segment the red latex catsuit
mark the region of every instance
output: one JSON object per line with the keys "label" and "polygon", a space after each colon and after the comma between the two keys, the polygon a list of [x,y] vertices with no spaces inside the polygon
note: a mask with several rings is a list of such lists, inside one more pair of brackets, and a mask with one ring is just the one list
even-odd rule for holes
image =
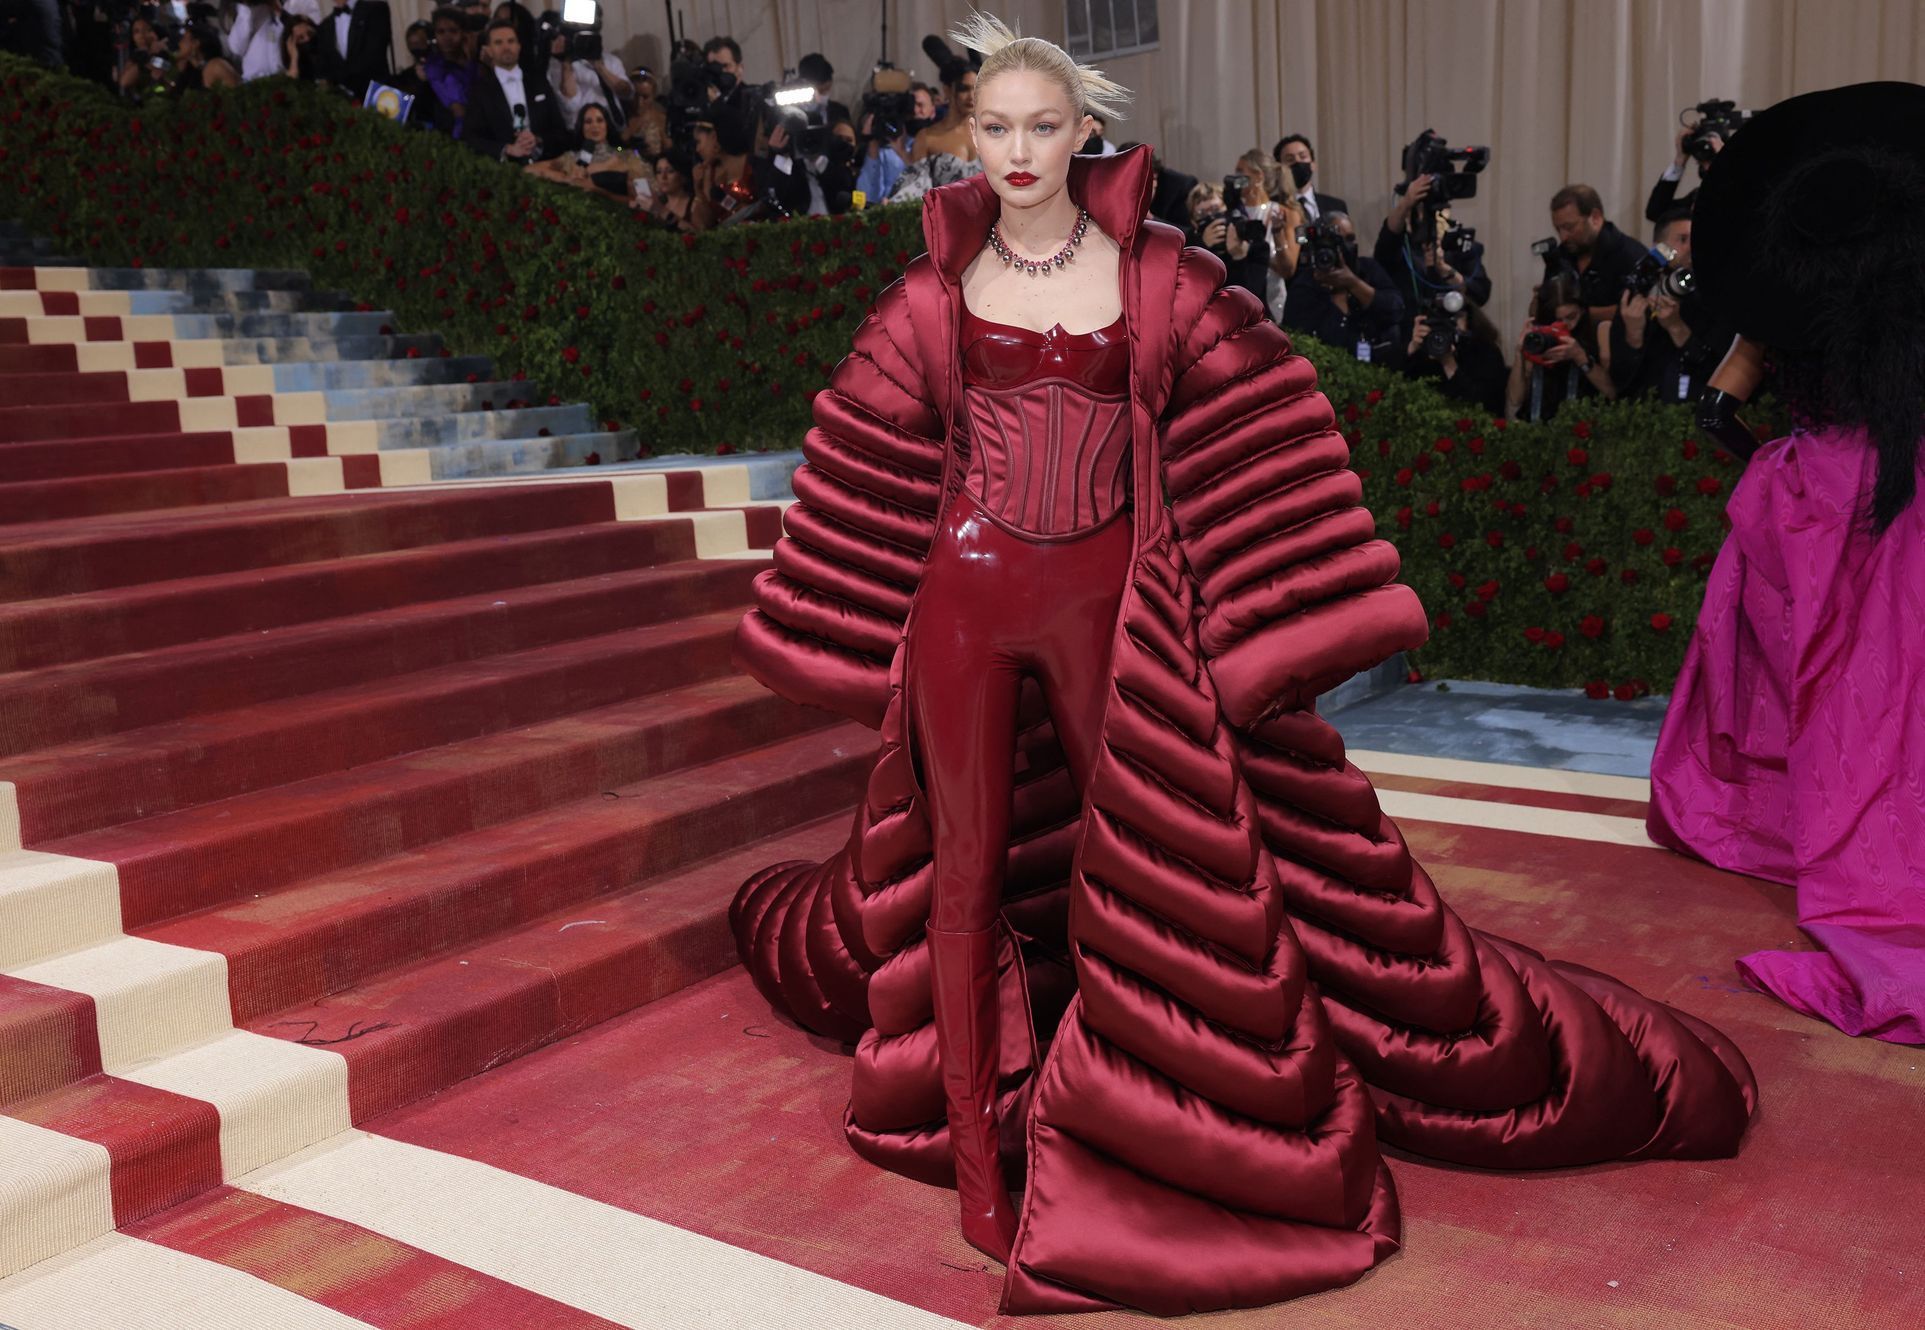
{"label": "red latex catsuit", "polygon": [[935,1016],[966,1237],[1006,1261],[1016,1217],[1002,1182],[996,1114],[996,1063],[1000,1027],[996,951],[1011,814],[1019,687],[1027,674],[1039,682],[1078,789],[1087,781],[1100,729],[1109,673],[1109,643],[1131,557],[1127,494],[1129,346],[1122,317],[1103,329],[1072,335],[1057,324],[1046,333],[985,320],[965,308],[962,315],[963,441],[969,458],[967,480],[941,518],[906,634],[905,677],[936,843],[936,877],[930,925]]}

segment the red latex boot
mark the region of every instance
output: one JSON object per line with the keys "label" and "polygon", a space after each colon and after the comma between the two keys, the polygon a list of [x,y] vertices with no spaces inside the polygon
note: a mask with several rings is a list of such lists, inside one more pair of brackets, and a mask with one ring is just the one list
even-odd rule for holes
{"label": "red latex boot", "polygon": [[960,1226],[964,1238],[984,1253],[1007,1265],[1019,1219],[1005,1182],[1000,1159],[997,1109],[1000,1021],[996,928],[949,933],[932,927],[925,930],[931,958],[934,1018],[960,1206]]}

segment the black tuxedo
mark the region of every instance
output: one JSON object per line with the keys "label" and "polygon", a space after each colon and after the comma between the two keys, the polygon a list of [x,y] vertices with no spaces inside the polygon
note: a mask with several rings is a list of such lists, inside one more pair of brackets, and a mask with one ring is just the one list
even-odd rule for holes
{"label": "black tuxedo", "polygon": [[347,88],[360,101],[370,81],[389,81],[391,77],[392,20],[387,0],[357,0],[350,13],[346,51],[338,50],[335,34],[335,15],[332,9],[323,13],[322,20],[304,55],[304,63],[312,63],[317,79]]}
{"label": "black tuxedo", "polygon": [[[475,71],[463,126],[462,142],[474,151],[498,159],[516,136],[515,117],[494,67],[484,64]],[[545,79],[536,79],[524,70],[522,75],[527,99],[527,128],[541,140],[540,154],[549,159],[574,144],[572,130],[563,123],[557,97]]]}
{"label": "black tuxedo", "polygon": [[1348,205],[1342,198],[1324,193],[1313,189],[1312,194],[1320,219],[1334,212],[1349,213]]}

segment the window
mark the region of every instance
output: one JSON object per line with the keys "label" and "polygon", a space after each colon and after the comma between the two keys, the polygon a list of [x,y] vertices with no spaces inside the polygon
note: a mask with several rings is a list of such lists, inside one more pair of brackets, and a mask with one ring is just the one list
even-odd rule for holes
{"label": "window", "polygon": [[1076,58],[1090,61],[1152,50],[1158,46],[1157,0],[1066,0],[1067,52]]}

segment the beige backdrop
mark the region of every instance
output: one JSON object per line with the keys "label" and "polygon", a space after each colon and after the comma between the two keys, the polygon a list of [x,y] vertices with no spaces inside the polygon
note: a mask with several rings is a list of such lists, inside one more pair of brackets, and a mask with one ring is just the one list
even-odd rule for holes
{"label": "beige backdrop", "polygon": [[[1402,145],[1428,125],[1456,144],[1486,143],[1494,153],[1477,198],[1457,209],[1490,247],[1494,317],[1506,329],[1517,324],[1538,268],[1527,248],[1549,232],[1547,198],[1567,181],[1598,187],[1613,221],[1644,236],[1643,199],[1671,155],[1679,109],[1715,95],[1755,110],[1796,92],[1877,78],[1925,81],[1925,6],[1906,0],[1160,0],[1161,47],[1105,66],[1137,95],[1132,117],[1111,127],[1112,139],[1151,141],[1171,166],[1204,179],[1221,175],[1252,145],[1267,150],[1286,131],[1305,131],[1317,145],[1321,188],[1349,199],[1367,247],[1388,202]],[[887,6],[892,62],[927,80],[934,72],[918,46],[924,33],[944,31],[973,6],[953,0],[686,0],[675,7],[696,41],[724,32],[739,40],[751,79],[775,78],[809,51],[822,51],[838,70],[836,96],[852,105],[879,54],[878,19]],[[661,0],[613,0],[605,32],[626,63],[660,63],[666,17]],[[1023,32],[1063,40],[1062,0],[1008,0],[985,5]],[[429,12],[426,0],[403,0],[395,10]]]}

